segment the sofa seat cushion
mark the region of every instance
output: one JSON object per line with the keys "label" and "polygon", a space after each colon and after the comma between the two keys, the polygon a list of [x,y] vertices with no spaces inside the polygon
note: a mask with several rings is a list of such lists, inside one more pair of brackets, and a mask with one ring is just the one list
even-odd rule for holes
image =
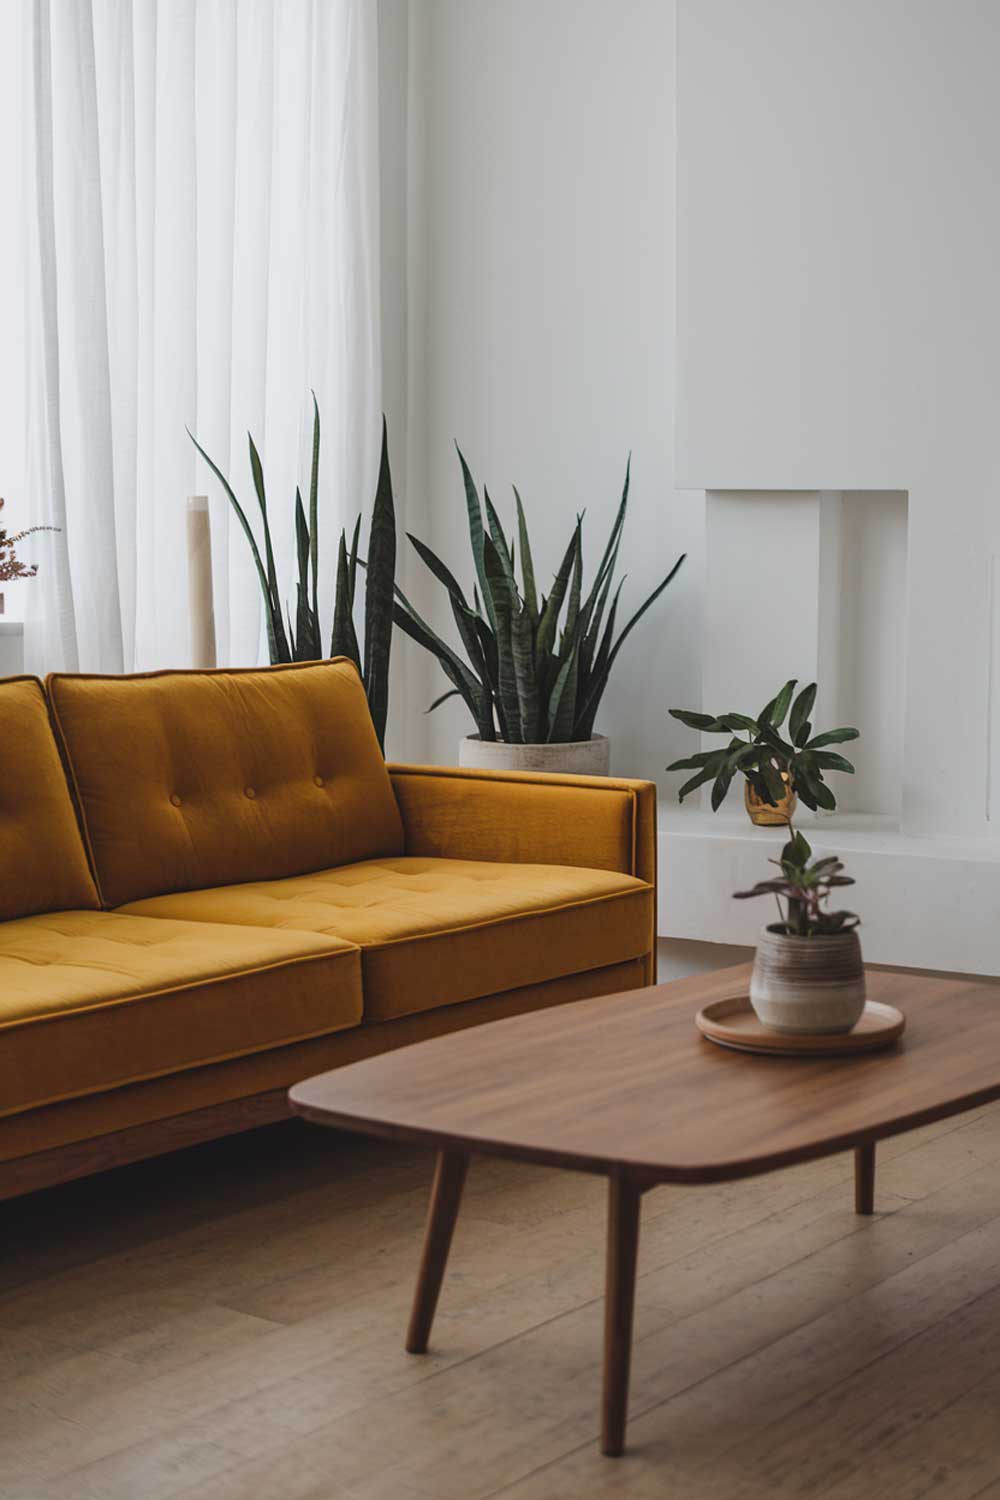
{"label": "sofa seat cushion", "polygon": [[326,935],[167,921],[93,911],[73,911],[0,923],[0,1115],[278,1046],[356,1025],[362,1014],[360,958],[357,948]]}
{"label": "sofa seat cushion", "polygon": [[191,892],[133,903],[123,910],[143,915],[296,930],[333,935],[361,946],[366,1021],[389,1019],[635,958],[649,951],[653,924],[653,888],[641,880],[616,872],[559,866],[512,864],[432,858],[401,857],[369,860],[302,877]]}

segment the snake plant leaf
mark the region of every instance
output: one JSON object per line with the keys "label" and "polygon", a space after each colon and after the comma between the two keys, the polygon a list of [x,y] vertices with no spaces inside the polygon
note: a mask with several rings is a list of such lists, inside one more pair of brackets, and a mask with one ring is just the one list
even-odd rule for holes
{"label": "snake plant leaf", "polygon": [[578,715],[574,733],[574,739],[588,739],[592,737],[596,717],[603,691],[601,683],[607,683],[607,669],[610,659],[621,591],[625,581],[623,577],[616,587],[595,662],[588,678],[587,688],[582,703],[578,705]]}
{"label": "snake plant leaf", "polygon": [[596,711],[606,686],[613,665],[625,641],[641,619],[668,586],[684,563],[686,554],[681,554],[670,571],[650,594],[623,628],[615,643],[601,667],[599,673],[595,670],[595,679],[590,691],[590,699],[584,710],[585,716],[591,717],[591,723],[596,717]]}
{"label": "snake plant leaf", "polygon": [[359,558],[359,547],[361,523],[361,515],[359,514],[356,519],[348,561],[349,567],[349,590],[352,611],[356,594],[356,581]]}
{"label": "snake plant leaf", "polygon": [[512,621],[517,607],[516,592],[512,589],[508,579],[509,558],[503,561],[491,537],[486,537],[484,543],[484,565],[493,600],[496,622],[495,632],[498,652],[498,705],[502,717],[504,738],[511,742],[523,743],[511,632]]}
{"label": "snake plant leaf", "polygon": [[383,750],[388,711],[389,681],[396,557],[396,527],[386,422],[383,416],[379,473],[370,526],[365,595],[364,683],[370,710],[380,746]]}
{"label": "snake plant leaf", "polygon": [[758,723],[763,724],[768,723],[775,729],[780,728],[789,709],[797,680],[793,679],[788,681],[776,696],[763,708],[758,716]]}
{"label": "snake plant leaf", "polygon": [[439,663],[470,705],[482,733],[482,723],[489,721],[490,733],[483,738],[493,739],[492,719],[488,696],[475,676],[457,654],[433,629],[419,613],[398,585],[395,592],[394,620],[402,629],[438,659]]}
{"label": "snake plant leaf", "polygon": [[[275,600],[271,594],[268,579],[258,545],[248,519],[228,480],[191,432],[186,429],[192,442],[223,488],[235,513],[248,542],[264,600],[265,614],[270,660],[275,663],[289,658],[280,656],[278,635],[274,627]],[[278,617],[280,625],[280,607]]]}
{"label": "snake plant leaf", "polygon": [[788,736],[795,745],[802,744],[805,740],[800,741],[799,736],[810,715],[816,699],[817,689],[817,684],[813,682],[802,689],[795,699],[790,712],[788,724]]}
{"label": "snake plant leaf", "polygon": [[527,525],[521,498],[516,486],[513,486],[517,517],[518,535],[520,547],[522,580],[522,592],[524,603],[532,622],[533,626],[537,626],[540,616],[537,597],[533,561]]}
{"label": "snake plant leaf", "polygon": [[318,516],[318,496],[320,445],[320,415],[315,391],[311,391],[314,410],[309,512],[309,529],[311,542],[312,590],[312,607],[316,622],[316,633],[319,637],[318,574],[318,537],[319,533]]}
{"label": "snake plant leaf", "polygon": [[580,618],[582,591],[583,554],[582,541],[582,515],[577,519],[577,533],[581,542],[576,548],[568,595],[565,623],[561,638],[560,654],[564,654],[568,650],[575,650],[577,643],[576,639]]}
{"label": "snake plant leaf", "polygon": [[280,660],[287,661],[292,659],[285,634],[280,605],[280,596],[268,516],[263,470],[259,454],[252,436],[248,431],[248,441],[253,482],[263,522],[265,554],[269,593],[275,607],[275,625],[279,648],[285,650]]}
{"label": "snake plant leaf", "polygon": [[450,697],[462,697],[458,687],[449,687],[447,693],[442,693],[440,697],[436,697],[428,708],[424,708],[424,714],[433,714],[436,708],[441,708],[442,703],[447,703]]}
{"label": "snake plant leaf", "polygon": [[[483,641],[480,634],[480,628],[482,624],[464,601],[450,594],[450,602],[454,619],[474,673],[478,676],[485,694],[492,697],[494,691],[496,674],[488,663]],[[482,626],[488,632],[488,626]]]}
{"label": "snake plant leaf", "polygon": [[547,711],[549,723],[548,742],[565,742],[571,737],[574,720],[576,677],[578,662],[578,649],[574,648],[561,667],[550,695]]}
{"label": "snake plant leaf", "polygon": [[322,654],[317,617],[311,605],[309,589],[310,573],[310,535],[302,500],[300,488],[296,487],[295,523],[298,570],[296,627],[293,654],[295,660],[317,660]]}
{"label": "snake plant leaf", "polygon": [[356,665],[360,675],[362,669],[360,652],[353,620],[354,596],[354,578],[347,550],[346,535],[342,530],[339,546],[333,623],[331,636],[330,657],[345,656]]}
{"label": "snake plant leaf", "polygon": [[495,631],[497,627],[494,607],[485,566],[485,533],[483,525],[482,508],[475,482],[460,448],[455,444],[462,469],[471,546],[476,571],[482,593],[485,613]]}
{"label": "snake plant leaf", "polygon": [[484,485],[483,498],[490,538],[493,542],[502,565],[509,586],[515,596],[517,595],[517,584],[514,569],[514,560],[513,543],[507,540],[501,521],[489,496],[488,491]]}
{"label": "snake plant leaf", "polygon": [[579,518],[554,580],[551,592],[544,606],[536,636],[536,651],[540,653],[551,652],[555,639],[556,630],[576,556],[581,544]]}
{"label": "snake plant leaf", "polygon": [[450,570],[432,550],[418,538],[408,531],[407,536],[421,560],[433,575],[446,589],[451,596],[464,606],[469,608],[462,588]]}
{"label": "snake plant leaf", "polygon": [[520,720],[520,728],[523,742],[529,744],[538,743],[540,730],[540,708],[539,685],[534,659],[534,632],[531,614],[525,605],[515,610],[511,623],[512,650]]}
{"label": "snake plant leaf", "polygon": [[808,751],[815,750],[827,745],[847,742],[859,738],[859,731],[855,728],[843,727],[821,733],[810,740],[805,747]]}

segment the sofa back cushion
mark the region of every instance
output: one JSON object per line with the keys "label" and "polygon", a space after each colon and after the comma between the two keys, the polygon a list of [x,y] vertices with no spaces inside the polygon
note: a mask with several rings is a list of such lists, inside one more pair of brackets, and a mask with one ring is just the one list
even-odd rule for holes
{"label": "sofa back cushion", "polygon": [[99,904],[40,682],[33,678],[19,677],[0,681],[0,921],[54,911],[96,908]]}
{"label": "sofa back cushion", "polygon": [[164,672],[130,677],[55,675],[48,682],[51,704],[77,793],[101,897],[108,906],[170,892],[291,876],[403,851],[402,824],[359,677],[351,662],[342,660],[259,669],[204,672]]}

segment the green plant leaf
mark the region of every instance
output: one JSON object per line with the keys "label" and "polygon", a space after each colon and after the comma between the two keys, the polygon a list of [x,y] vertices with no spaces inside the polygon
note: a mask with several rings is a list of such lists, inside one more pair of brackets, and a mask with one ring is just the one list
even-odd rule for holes
{"label": "green plant leaf", "polygon": [[456,444],[462,472],[465,493],[471,548],[486,615],[495,632],[497,624],[492,596],[485,566],[485,544],[486,536],[483,525],[482,508],[475,482],[463,454]]}
{"label": "green plant leaf", "polygon": [[691,728],[705,732],[729,732],[727,726],[720,720],[708,714],[678,709],[669,709],[669,715]]}
{"label": "green plant leaf", "polygon": [[668,574],[657,586],[646,599],[623,628],[599,673],[595,670],[594,679],[583,712],[584,717],[594,721],[599,703],[605,689],[611,670],[624,643],[634,628],[672,581],[685,560],[686,554],[682,554]]}
{"label": "green plant leaf", "polygon": [[295,637],[292,646],[294,660],[318,660],[322,654],[318,622],[310,601],[310,537],[300,490],[296,486],[295,522],[298,576],[296,588],[297,600],[297,611]]}
{"label": "green plant leaf", "polygon": [[540,656],[551,652],[554,644],[557,625],[577,553],[581,545],[579,519],[554,580],[551,592],[544,606],[536,635],[536,655]]}
{"label": "green plant leaf", "polygon": [[763,708],[758,716],[758,722],[762,724],[769,723],[775,730],[780,728],[788,711],[797,680],[792,679],[787,682],[776,696]]}
{"label": "green plant leaf", "polygon": [[788,726],[788,734],[793,743],[799,744],[797,736],[809,717],[816,699],[817,689],[817,684],[813,682],[802,689],[795,699],[791,709]]}
{"label": "green plant leaf", "polygon": [[410,637],[436,657],[443,670],[463,697],[477,725],[478,732],[484,739],[495,740],[491,708],[477,679],[456,654],[421,617],[398,587],[396,591],[397,603],[394,607],[394,622]]}
{"label": "green plant leaf", "polygon": [[812,738],[804,748],[814,750],[827,745],[847,742],[859,738],[859,731],[855,728],[845,728],[826,731]]}
{"label": "green plant leaf", "polygon": [[274,638],[278,649],[280,662],[289,662],[292,657],[281,609],[280,592],[277,577],[270,530],[262,465],[252,434],[247,433],[253,481],[263,522],[268,592],[273,604]]}
{"label": "green plant leaf", "polygon": [[361,657],[353,620],[354,600],[354,585],[346,542],[346,533],[342,531],[339,545],[333,621],[330,649],[330,657],[348,657],[361,673]]}
{"label": "green plant leaf", "polygon": [[272,596],[260,551],[247,517],[228,480],[190,431],[186,429],[192,442],[223,488],[235,513],[250,547],[264,603],[270,661],[276,663],[283,659],[279,654],[278,635],[275,629],[275,613],[276,607],[279,627],[281,623],[280,607]]}
{"label": "green plant leaf", "polygon": [[713,811],[718,811],[728,792],[735,772],[725,767],[717,777],[714,783],[711,794],[711,805]]}
{"label": "green plant leaf", "polygon": [[524,743],[534,744],[539,742],[540,726],[540,703],[539,686],[534,659],[534,630],[531,614],[525,606],[515,609],[511,619],[511,643],[521,731]]}
{"label": "green plant leaf", "polygon": [[728,713],[720,716],[718,722],[733,732],[741,730],[756,735],[759,731],[758,722],[746,716],[738,713]]}
{"label": "green plant leaf", "polygon": [[509,558],[502,559],[491,537],[487,536],[484,541],[484,565],[493,600],[496,622],[495,633],[498,656],[498,701],[506,725],[505,736],[511,742],[523,743],[512,643],[512,620],[517,607],[516,592],[512,590],[508,578]]}
{"label": "green plant leaf", "polygon": [[316,633],[319,638],[318,573],[318,495],[320,444],[320,416],[315,391],[312,391],[314,418],[310,486],[309,528],[311,542],[312,590],[312,606],[316,624]]}
{"label": "green plant leaf", "polygon": [[458,688],[451,688],[433,701],[425,711],[425,714],[430,714],[446,701],[456,696],[462,696]]}
{"label": "green plant leaf", "polygon": [[380,746],[383,750],[388,713],[389,675],[392,634],[396,555],[396,522],[387,435],[387,423],[383,414],[380,464],[370,527],[365,594],[364,682],[370,710]]}
{"label": "green plant leaf", "polygon": [[714,780],[717,773],[714,767],[704,767],[681,786],[678,792],[678,801],[683,802],[686,796],[708,781]]}
{"label": "green plant leaf", "polygon": [[818,751],[816,752],[809,752],[812,763],[823,770],[835,770],[849,774],[854,774],[855,768],[852,763],[843,756],[832,752]]}
{"label": "green plant leaf", "polygon": [[533,561],[528,530],[521,498],[515,485],[513,488],[516,505],[518,532],[519,537],[524,601],[533,625],[537,625],[540,617],[536,589]]}

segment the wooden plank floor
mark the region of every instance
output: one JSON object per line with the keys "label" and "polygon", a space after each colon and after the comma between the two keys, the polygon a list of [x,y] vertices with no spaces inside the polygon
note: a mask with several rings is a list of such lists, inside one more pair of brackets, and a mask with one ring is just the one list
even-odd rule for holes
{"label": "wooden plank floor", "polygon": [[1000,1107],[890,1143],[880,1151],[878,1215],[865,1221],[852,1214],[851,1161],[845,1156],[737,1185],[655,1191],[644,1201],[629,1456],[610,1462],[597,1454],[605,1190],[598,1180],[503,1163],[474,1162],[429,1357],[409,1358],[401,1350],[432,1164],[426,1153],[291,1123],[0,1206],[0,1495],[5,1500],[141,1500],[581,1500],[609,1496],[728,1500],[821,1495],[831,1500],[1000,1499]]}

